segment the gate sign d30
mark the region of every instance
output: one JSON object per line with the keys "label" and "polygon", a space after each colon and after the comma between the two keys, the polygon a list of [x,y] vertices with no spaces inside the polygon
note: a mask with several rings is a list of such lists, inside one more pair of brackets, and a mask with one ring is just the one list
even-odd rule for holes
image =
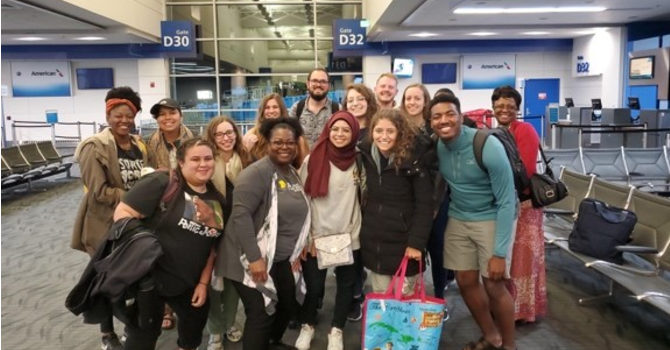
{"label": "gate sign d30", "polygon": [[344,20],[335,20],[333,29],[334,45],[335,50],[360,49],[365,48],[367,40],[366,39],[366,33],[367,21],[358,19],[348,19]]}
{"label": "gate sign d30", "polygon": [[189,52],[194,50],[195,32],[193,23],[188,21],[161,21],[161,44],[163,48],[163,51],[174,51]]}

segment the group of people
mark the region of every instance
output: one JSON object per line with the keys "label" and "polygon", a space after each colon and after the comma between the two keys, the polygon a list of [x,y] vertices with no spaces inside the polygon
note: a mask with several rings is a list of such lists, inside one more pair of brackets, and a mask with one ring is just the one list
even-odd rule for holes
{"label": "group of people", "polygon": [[[465,345],[464,349],[515,349],[515,321],[534,322],[547,311],[542,242],[542,212],[526,202],[519,203],[503,146],[497,139],[489,136],[482,150],[483,170],[475,163],[472,143],[476,131],[462,115],[459,99],[449,89],[442,89],[432,97],[425,86],[413,83],[404,90],[399,107],[394,107],[398,81],[392,73],[381,74],[373,90],[362,84],[348,85],[342,106],[328,97],[331,81],[326,69],[314,69],[307,77],[308,96],[287,109],[279,94],[270,94],[261,99],[255,126],[243,135],[233,119],[223,116],[212,118],[201,137],[195,137],[183,124],[182,110],[176,101],[166,97],[150,109],[159,129],[145,142],[131,133],[142,99],[129,87],[112,88],[105,98],[108,128],[82,142],[76,150],[85,190],[73,231],[72,247],[93,255],[114,222],[126,218],[139,220],[155,232],[163,252],[151,272],[161,306],[152,317],[164,321],[141,327],[134,323],[126,324],[122,339],[116,334],[111,313],[100,325],[103,349],[153,349],[162,330],[177,326],[179,349],[198,349],[205,327],[210,335],[207,350],[223,350],[224,339],[234,342],[242,340],[244,350],[281,349],[310,349],[318,313],[324,297],[328,263],[325,245],[337,242],[350,252],[347,261],[334,264],[336,282],[335,303],[328,339],[328,350],[344,349],[343,331],[347,322],[360,320],[366,284],[375,292],[385,292],[402,259],[410,258],[402,294],[411,294],[425,260],[430,260],[435,296],[442,298],[449,283],[455,279],[483,337]],[[530,125],[516,119],[522,96],[511,87],[499,87],[492,95],[492,106],[500,127],[508,128],[513,135],[529,175],[534,173],[540,139]],[[281,341],[292,320],[296,320],[301,330],[294,346]],[[234,324],[240,299],[247,317],[242,331]],[[165,199],[170,188],[176,188],[177,195]]]}

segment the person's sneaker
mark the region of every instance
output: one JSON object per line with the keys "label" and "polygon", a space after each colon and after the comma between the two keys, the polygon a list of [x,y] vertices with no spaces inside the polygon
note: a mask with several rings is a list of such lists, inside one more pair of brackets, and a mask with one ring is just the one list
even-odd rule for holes
{"label": "person's sneaker", "polygon": [[333,327],[328,335],[328,345],[327,350],[343,350],[344,346],[343,345],[343,333],[341,329],[334,327]]}
{"label": "person's sneaker", "polygon": [[231,326],[226,332],[226,337],[229,341],[234,343],[239,342],[242,338],[243,334],[242,333],[239,329],[234,326]]}
{"label": "person's sneaker", "polygon": [[209,336],[208,347],[207,345],[207,350],[223,350],[223,341],[222,336],[218,334],[214,334]]}
{"label": "person's sneaker", "polygon": [[106,334],[102,336],[102,344],[101,349],[104,350],[124,350],[124,348],[120,341],[118,337],[115,333],[109,333],[111,334]]}
{"label": "person's sneaker", "polygon": [[347,316],[347,320],[355,322],[356,321],[360,321],[362,317],[362,306],[363,302],[359,299],[355,299]]}
{"label": "person's sneaker", "polygon": [[311,342],[315,335],[315,331],[314,327],[307,324],[303,324],[300,332],[299,336],[296,341],[295,346],[298,350],[310,350]]}

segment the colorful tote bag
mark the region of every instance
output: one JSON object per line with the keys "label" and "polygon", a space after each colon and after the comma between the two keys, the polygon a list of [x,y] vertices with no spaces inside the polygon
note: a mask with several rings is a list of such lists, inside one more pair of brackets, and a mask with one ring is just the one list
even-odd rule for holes
{"label": "colorful tote bag", "polygon": [[408,260],[405,256],[386,293],[370,293],[366,295],[363,318],[364,323],[362,345],[362,350],[438,350],[442,329],[445,300],[426,296],[423,277],[422,273],[417,280],[414,294],[407,297],[402,296],[402,288],[405,277]]}

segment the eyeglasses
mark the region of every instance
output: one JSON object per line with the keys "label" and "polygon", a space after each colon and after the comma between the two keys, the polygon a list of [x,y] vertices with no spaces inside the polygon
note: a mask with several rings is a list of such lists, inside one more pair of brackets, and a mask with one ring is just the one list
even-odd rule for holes
{"label": "eyeglasses", "polygon": [[227,137],[229,138],[234,137],[236,133],[232,130],[229,130],[225,132],[218,132],[214,133],[214,137],[217,139],[224,139],[222,138]]}
{"label": "eyeglasses", "polygon": [[362,96],[359,96],[359,97],[347,99],[346,102],[348,104],[352,104],[357,103],[355,102],[361,103],[367,100],[366,99],[366,98]]}
{"label": "eyeglasses", "polygon": [[289,148],[293,148],[297,146],[297,142],[295,141],[284,141],[276,140],[270,142],[273,147],[279,149],[279,148],[283,148],[285,146]]}
{"label": "eyeglasses", "polygon": [[506,110],[504,109],[515,111],[513,110],[517,110],[517,106],[513,105],[507,105],[502,104],[498,105],[495,105],[493,106],[494,110]]}
{"label": "eyeglasses", "polygon": [[329,81],[327,80],[319,80],[313,79],[308,82],[312,85],[328,85],[329,83]]}

